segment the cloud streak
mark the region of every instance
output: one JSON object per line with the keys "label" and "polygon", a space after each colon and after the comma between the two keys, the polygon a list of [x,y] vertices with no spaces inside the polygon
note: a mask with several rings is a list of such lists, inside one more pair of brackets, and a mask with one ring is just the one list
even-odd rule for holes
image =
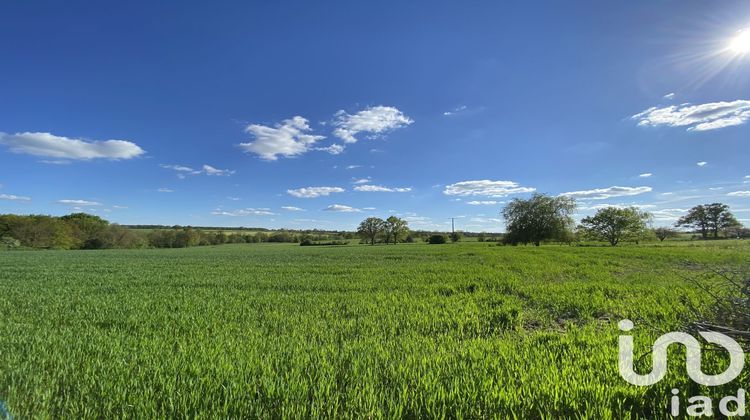
{"label": "cloud streak", "polygon": [[366,184],[364,185],[358,185],[354,187],[354,190],[362,192],[410,192],[412,189],[409,187],[394,187],[394,188],[376,185]]}
{"label": "cloud streak", "polygon": [[349,206],[338,204],[333,204],[323,209],[324,211],[337,212],[342,212],[349,213],[360,212],[363,210]]}
{"label": "cloud streak", "polygon": [[13,134],[0,133],[0,144],[8,146],[11,151],[15,153],[60,159],[81,160],[103,159],[116,160],[131,159],[146,153],[143,149],[131,141],[121,140],[90,141],[54,135],[50,133],[40,132],[24,132]]}
{"label": "cloud streak", "polygon": [[337,187],[331,187],[324,186],[320,187],[308,187],[295,189],[291,189],[287,190],[287,194],[300,198],[315,198],[324,196],[328,196],[333,193],[341,193],[345,191],[343,188]]}
{"label": "cloud streak", "polygon": [[717,102],[694,105],[686,104],[663,107],[653,107],[630,117],[638,122],[638,126],[655,126],[686,127],[688,131],[706,131],[745,124],[750,117],[750,100],[737,100],[730,102]]}
{"label": "cloud streak", "polygon": [[501,180],[496,181],[488,180],[472,180],[470,181],[463,181],[446,186],[443,193],[450,196],[476,196],[499,197],[505,197],[511,194],[517,194],[533,192],[535,188],[521,186],[518,182]]}
{"label": "cloud streak", "polygon": [[613,197],[631,196],[646,193],[652,191],[652,188],[648,186],[630,187],[613,186],[611,187],[578,191],[568,192],[560,194],[562,196],[566,196],[571,198],[587,200],[587,199],[596,200],[607,199]]}
{"label": "cloud streak", "polygon": [[13,195],[11,194],[0,194],[0,200],[17,201],[31,201],[31,197]]}

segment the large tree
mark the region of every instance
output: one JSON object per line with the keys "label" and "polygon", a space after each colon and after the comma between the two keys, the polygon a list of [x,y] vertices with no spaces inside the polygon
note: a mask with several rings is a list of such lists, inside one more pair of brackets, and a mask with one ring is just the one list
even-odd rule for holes
{"label": "large tree", "polygon": [[404,220],[395,216],[389,216],[383,224],[383,228],[386,239],[387,244],[391,238],[394,244],[397,244],[399,238],[405,236],[408,231],[408,223]]}
{"label": "large tree", "polygon": [[385,221],[379,218],[375,217],[369,217],[361,222],[357,230],[357,232],[361,237],[372,245],[374,245],[376,239],[384,230]]}
{"label": "large tree", "polygon": [[581,222],[583,230],[587,235],[595,239],[607,241],[610,245],[615,246],[623,240],[638,240],[643,236],[646,231],[647,225],[651,217],[649,213],[641,211],[635,207],[622,208],[616,207],[607,207],[597,211],[596,215],[583,218]]}
{"label": "large tree", "polygon": [[543,240],[563,240],[574,224],[571,215],[576,207],[575,201],[571,198],[563,196],[554,197],[537,193],[528,199],[514,199],[503,209],[502,214],[506,222],[506,228],[507,232],[504,238],[506,242],[515,245],[519,243],[525,244],[532,243],[538,247]]}
{"label": "large tree", "polygon": [[727,229],[742,226],[739,222],[729,210],[729,206],[721,203],[713,203],[711,204],[699,205],[692,208],[688,211],[688,214],[682,217],[677,221],[676,226],[681,227],[688,227],[697,230],[701,233],[703,239],[707,239],[710,233],[713,238],[718,238],[719,232]]}

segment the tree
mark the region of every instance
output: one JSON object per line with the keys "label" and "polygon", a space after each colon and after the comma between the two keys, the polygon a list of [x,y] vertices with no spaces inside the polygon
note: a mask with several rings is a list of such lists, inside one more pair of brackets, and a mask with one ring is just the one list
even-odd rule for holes
{"label": "tree", "polygon": [[97,216],[80,212],[60,217],[61,220],[70,226],[75,242],[75,248],[92,249],[97,249],[104,248],[106,242],[104,237],[109,226],[109,222]]}
{"label": "tree", "polygon": [[649,213],[641,211],[635,207],[624,208],[612,207],[609,207],[598,210],[594,216],[589,216],[581,220],[583,230],[590,236],[596,239],[607,241],[610,245],[615,246],[623,240],[631,239],[636,241],[642,237],[646,231],[647,224],[651,217]]}
{"label": "tree", "polygon": [[392,237],[394,245],[398,243],[398,239],[403,236],[408,232],[408,224],[406,221],[395,216],[389,216],[385,221],[383,225],[383,232],[386,238],[386,242],[387,244]]}
{"label": "tree", "polygon": [[663,241],[668,238],[673,238],[678,236],[678,232],[673,229],[665,227],[662,227],[654,229],[654,233],[657,238],[661,241]]}
{"label": "tree", "polygon": [[361,222],[357,230],[358,235],[368,242],[373,246],[378,235],[379,235],[384,231],[384,227],[386,222],[379,218],[373,217],[369,217]]}
{"label": "tree", "polygon": [[460,233],[458,232],[453,232],[449,235],[451,242],[455,243],[459,241],[460,241],[461,237],[462,237]]}
{"label": "tree", "polygon": [[515,199],[503,209],[502,214],[506,222],[506,228],[507,232],[504,238],[506,242],[515,245],[519,243],[525,244],[532,243],[538,247],[543,240],[564,239],[572,228],[574,223],[570,215],[576,208],[575,201],[571,198],[563,196],[555,197],[537,193],[528,199]]}
{"label": "tree", "polygon": [[681,227],[688,227],[700,231],[703,239],[707,239],[710,232],[713,238],[718,238],[719,232],[730,228],[742,226],[739,222],[729,210],[729,206],[721,203],[713,203],[711,204],[699,205],[692,208],[688,211],[688,214],[682,217],[677,221],[676,226]]}

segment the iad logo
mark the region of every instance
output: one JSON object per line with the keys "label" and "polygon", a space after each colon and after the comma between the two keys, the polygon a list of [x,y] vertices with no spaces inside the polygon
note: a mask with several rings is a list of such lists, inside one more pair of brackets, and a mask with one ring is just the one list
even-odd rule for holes
{"label": "iad logo", "polygon": [[[702,372],[701,365],[701,346],[697,339],[688,334],[680,332],[670,332],[659,337],[653,345],[652,360],[652,372],[646,375],[638,375],[634,370],[633,336],[622,334],[619,338],[619,370],[622,377],[628,382],[634,385],[643,386],[653,385],[663,379],[667,370],[667,349],[672,344],[683,344],[686,348],[686,364],[688,376],[696,383],[707,386],[719,386],[730,382],[740,375],[744,367],[745,359],[743,350],[735,340],[723,334],[715,332],[702,332],[698,333],[708,342],[719,345],[725,348],[730,356],[730,365],[726,371],[717,375],[707,375]],[[631,331],[634,326],[632,321],[626,319],[619,322],[618,326],[623,332]]]}
{"label": "iad logo", "polygon": [[[682,344],[686,349],[686,369],[689,377],[696,383],[707,386],[717,386],[726,384],[737,378],[743,371],[745,360],[745,355],[740,345],[732,338],[718,332],[703,332],[699,333],[707,342],[721,346],[727,351],[730,357],[729,367],[722,374],[710,375],[703,373],[701,365],[701,346],[697,339],[688,334],[680,332],[670,332],[659,337],[654,343],[652,349],[652,369],[649,374],[641,375],[634,371],[634,352],[633,337],[629,335],[620,335],[619,340],[619,371],[622,378],[633,385],[642,386],[647,386],[655,384],[662,380],[666,374],[668,365],[667,350],[671,344]],[[726,416],[745,416],[745,399],[746,393],[744,389],[739,389],[736,396],[728,396],[722,399],[719,404],[719,411]],[[713,416],[713,402],[709,397],[699,396],[690,397],[687,401],[693,405],[687,407],[687,416]],[[670,405],[672,416],[680,415],[679,389],[673,389]],[[619,329],[626,332],[630,331],[635,327],[631,320],[625,319],[618,323]],[[737,407],[733,410],[729,408],[730,402]]]}

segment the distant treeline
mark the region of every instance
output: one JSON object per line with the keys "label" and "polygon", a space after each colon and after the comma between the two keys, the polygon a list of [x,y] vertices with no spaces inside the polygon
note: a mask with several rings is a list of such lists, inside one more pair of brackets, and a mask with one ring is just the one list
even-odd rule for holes
{"label": "distant treeline", "polygon": [[300,243],[304,241],[312,243],[331,241],[345,241],[353,238],[354,234],[350,232],[335,232],[231,228],[198,228],[178,226],[124,226],[110,223],[100,217],[83,213],[76,213],[60,217],[41,215],[0,215],[0,246],[4,248],[75,249],[142,248],[174,248],[231,243],[254,243],[277,242]]}

